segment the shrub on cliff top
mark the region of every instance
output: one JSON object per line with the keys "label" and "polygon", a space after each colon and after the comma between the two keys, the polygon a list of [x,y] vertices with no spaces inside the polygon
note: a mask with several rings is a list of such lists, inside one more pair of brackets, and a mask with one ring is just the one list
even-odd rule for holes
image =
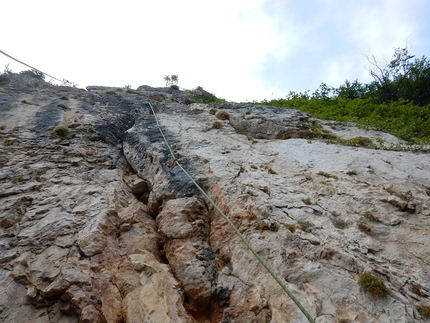
{"label": "shrub on cliff top", "polygon": [[9,83],[11,78],[10,79],[10,75],[6,74],[1,74],[0,77],[0,85]]}

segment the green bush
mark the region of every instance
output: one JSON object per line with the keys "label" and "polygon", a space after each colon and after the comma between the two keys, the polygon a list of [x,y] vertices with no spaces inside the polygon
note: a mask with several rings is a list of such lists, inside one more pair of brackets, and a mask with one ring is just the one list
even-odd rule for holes
{"label": "green bush", "polygon": [[268,100],[253,103],[257,107],[261,104],[295,109],[309,113],[316,118],[341,121],[356,122],[358,126],[384,131],[408,141],[417,146],[401,147],[396,146],[384,147],[383,145],[377,146],[365,138],[356,137],[348,141],[335,139],[334,142],[355,146],[364,146],[373,148],[403,150],[427,151],[424,146],[430,144],[430,61],[424,56],[419,59],[409,53],[408,48],[395,48],[393,58],[382,66],[374,57],[367,57],[372,66],[369,71],[374,81],[368,84],[362,84],[357,81],[351,82],[347,81],[337,89],[323,83],[311,96],[307,90],[303,93],[290,92],[285,99]]}
{"label": "green bush", "polygon": [[69,135],[70,131],[68,127],[63,125],[58,125],[60,126],[55,127],[53,131],[54,135],[61,138],[65,138]]}
{"label": "green bush", "polygon": [[[356,122],[358,126],[369,128],[369,127],[387,132],[408,141],[415,142],[425,141],[430,143],[430,105],[421,107],[410,102],[400,101],[396,101],[381,104],[375,103],[370,98],[346,99],[341,98],[329,100],[322,100],[314,98],[294,97],[293,98],[281,99],[264,102],[266,105],[283,107],[296,109],[305,112],[310,113],[313,117],[322,119],[351,122]],[[359,145],[366,146],[371,143],[363,138],[356,138],[355,142],[351,141],[351,145]]]}
{"label": "green bush", "polygon": [[365,291],[369,293],[376,298],[383,298],[387,296],[388,294],[388,290],[385,285],[383,281],[379,278],[375,276],[368,272],[365,272],[359,275],[358,283],[363,289]]}
{"label": "green bush", "polygon": [[213,128],[216,129],[220,129],[222,127],[222,123],[219,121],[214,121],[212,125]]}
{"label": "green bush", "polygon": [[210,103],[224,103],[227,101],[226,100],[218,98],[213,94],[205,90],[200,86],[198,86],[195,90],[193,96],[192,94],[192,98],[198,102],[203,103],[209,104]]}
{"label": "green bush", "polygon": [[229,118],[229,113],[225,111],[221,110],[223,111],[218,111],[215,116],[219,119],[222,120],[228,120]]}
{"label": "green bush", "polygon": [[27,70],[19,73],[20,75],[24,75],[41,80],[45,80],[45,76],[43,72],[36,70]]}
{"label": "green bush", "polygon": [[9,83],[11,79],[10,75],[8,74],[0,74],[0,85]]}

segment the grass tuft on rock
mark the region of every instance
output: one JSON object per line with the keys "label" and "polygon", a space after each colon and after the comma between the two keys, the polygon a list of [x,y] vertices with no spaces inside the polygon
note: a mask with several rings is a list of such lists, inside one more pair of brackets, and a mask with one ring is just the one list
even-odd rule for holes
{"label": "grass tuft on rock", "polygon": [[212,123],[212,127],[215,129],[220,129],[222,127],[222,123],[219,121],[215,121]]}
{"label": "grass tuft on rock", "polygon": [[415,306],[415,307],[420,314],[423,318],[430,318],[430,306],[422,303]]}
{"label": "grass tuft on rock", "polygon": [[229,118],[229,113],[225,111],[221,110],[223,111],[218,111],[215,116],[219,119],[222,120],[228,120]]}
{"label": "grass tuft on rock", "polygon": [[388,294],[388,290],[384,283],[381,279],[376,276],[375,276],[368,272],[363,272],[359,277],[358,281],[358,285],[362,287],[364,291],[370,293],[373,297],[378,298],[385,298]]}
{"label": "grass tuft on rock", "polygon": [[53,131],[53,134],[56,136],[64,139],[65,138],[69,135],[70,131],[68,127],[64,125],[60,125],[56,127],[55,127]]}

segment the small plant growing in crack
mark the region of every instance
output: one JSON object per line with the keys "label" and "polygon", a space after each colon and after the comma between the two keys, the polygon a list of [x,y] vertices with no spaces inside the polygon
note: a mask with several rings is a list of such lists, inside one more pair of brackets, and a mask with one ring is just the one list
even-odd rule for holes
{"label": "small plant growing in crack", "polygon": [[339,218],[333,218],[332,221],[333,226],[339,229],[343,229],[347,227],[347,223],[343,220]]}
{"label": "small plant growing in crack", "polygon": [[212,124],[212,128],[216,129],[220,129],[222,127],[222,123],[219,121],[214,121]]}
{"label": "small plant growing in crack", "polygon": [[303,198],[302,201],[304,204],[309,205],[311,204],[311,201],[309,197],[305,197],[307,198]]}
{"label": "small plant growing in crack", "polygon": [[415,306],[415,307],[420,314],[423,318],[430,318],[430,306],[423,303],[421,303]]}
{"label": "small plant growing in crack", "polygon": [[311,221],[307,220],[302,220],[298,222],[299,227],[302,231],[309,232],[311,231],[312,227],[314,227],[314,225]]}
{"label": "small plant growing in crack", "polygon": [[221,110],[223,111],[218,111],[215,116],[219,119],[222,120],[228,120],[229,118],[229,113],[225,111]]}
{"label": "small plant growing in crack", "polygon": [[275,171],[271,168],[268,169],[269,174],[275,175],[278,173]]}
{"label": "small plant growing in crack", "polygon": [[265,322],[268,323],[272,321],[272,312],[273,311],[270,310],[266,311],[265,316]]}
{"label": "small plant growing in crack", "polygon": [[382,222],[377,218],[369,211],[365,211],[362,215],[367,219],[372,222]]}
{"label": "small plant growing in crack", "polygon": [[57,107],[59,107],[66,110],[70,110],[70,107],[62,103],[57,104]]}
{"label": "small plant growing in crack", "polygon": [[335,175],[332,175],[328,173],[323,171],[319,171],[318,174],[318,175],[323,176],[327,178],[330,178],[337,179],[339,178]]}
{"label": "small plant growing in crack", "polygon": [[359,230],[366,234],[370,235],[372,230],[371,231],[371,227],[364,223],[360,222],[356,224],[358,225],[357,226]]}
{"label": "small plant growing in crack", "polygon": [[275,232],[276,232],[279,230],[279,226],[275,223],[272,223],[268,221],[262,221],[258,223],[257,222],[256,229],[257,229],[261,231],[268,230]]}
{"label": "small plant growing in crack", "polygon": [[69,135],[70,131],[68,127],[64,125],[60,125],[56,127],[55,127],[53,131],[53,133],[54,135],[63,139],[67,137]]}
{"label": "small plant growing in crack", "polygon": [[410,289],[410,291],[419,296],[423,296],[423,293],[421,291],[421,285],[416,283],[412,283]]}
{"label": "small plant growing in crack", "polygon": [[296,229],[296,226],[293,224],[284,224],[284,225],[290,232],[295,233]]}
{"label": "small plant growing in crack", "polygon": [[370,293],[373,297],[378,298],[385,298],[388,294],[388,290],[384,283],[379,277],[375,276],[368,272],[364,272],[360,274],[358,281],[358,285],[362,287],[364,291]]}

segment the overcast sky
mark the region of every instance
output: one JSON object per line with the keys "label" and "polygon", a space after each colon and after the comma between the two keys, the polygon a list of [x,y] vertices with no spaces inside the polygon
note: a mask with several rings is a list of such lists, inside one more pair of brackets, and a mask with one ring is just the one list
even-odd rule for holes
{"label": "overcast sky", "polygon": [[[197,0],[124,0],[120,1],[78,0],[73,1],[45,0],[2,0],[0,5],[2,26],[0,37],[0,50],[59,79],[67,79],[84,88],[89,85],[98,85],[136,88],[141,85],[164,86],[164,75],[178,74],[180,87],[190,89],[200,86],[222,98],[232,101],[247,101],[285,97],[289,91],[314,91],[323,82],[336,87],[348,80],[370,81],[366,54],[389,60],[395,47],[405,47],[407,42],[413,55],[430,57],[430,0],[420,0],[219,0],[215,1]],[[27,68],[0,54],[0,69],[9,63],[14,73]]]}

